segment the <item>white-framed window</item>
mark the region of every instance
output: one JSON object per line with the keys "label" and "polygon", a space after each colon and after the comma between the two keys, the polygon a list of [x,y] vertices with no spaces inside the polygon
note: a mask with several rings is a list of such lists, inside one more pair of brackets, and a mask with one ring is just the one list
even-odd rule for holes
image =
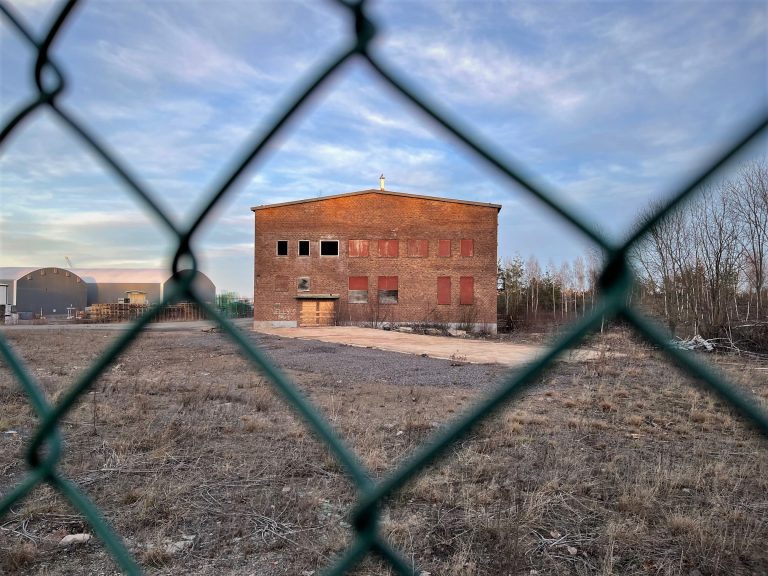
{"label": "white-framed window", "polygon": [[276,256],[288,256],[288,240],[277,240],[276,245]]}
{"label": "white-framed window", "polygon": [[320,256],[332,256],[336,257],[339,256],[339,240],[320,240]]}
{"label": "white-framed window", "polygon": [[298,256],[303,257],[310,257],[310,240],[298,240]]}

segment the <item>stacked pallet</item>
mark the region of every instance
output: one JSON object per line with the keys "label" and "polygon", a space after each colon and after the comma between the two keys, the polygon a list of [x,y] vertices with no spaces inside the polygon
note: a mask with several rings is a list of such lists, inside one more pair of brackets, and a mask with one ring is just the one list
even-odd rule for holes
{"label": "stacked pallet", "polygon": [[86,309],[88,319],[94,322],[118,322],[134,320],[138,318],[146,312],[150,307],[144,304],[106,303],[108,304],[94,304]]}

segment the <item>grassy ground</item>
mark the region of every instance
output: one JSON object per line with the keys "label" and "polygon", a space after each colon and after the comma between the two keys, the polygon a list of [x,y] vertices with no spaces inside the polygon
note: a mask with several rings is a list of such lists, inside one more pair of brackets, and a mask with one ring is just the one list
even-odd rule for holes
{"label": "grassy ground", "polygon": [[[412,562],[433,575],[571,574],[768,574],[768,445],[713,397],[701,394],[659,354],[616,330],[597,341],[630,356],[554,367],[533,390],[452,449],[448,458],[433,466],[389,500],[383,511],[383,532]],[[160,574],[315,574],[351,541],[348,512],[355,499],[353,488],[325,447],[315,441],[259,374],[249,369],[222,334],[146,333],[118,359],[62,424],[67,445],[60,469],[80,485],[101,508],[147,571]],[[359,366],[356,379],[339,383],[332,372],[294,370],[291,374],[377,477],[382,477],[443,424],[467,409],[485,390],[483,383],[457,377],[451,386],[395,384],[369,379],[366,366]],[[116,570],[97,540],[67,548],[56,545],[65,534],[89,531],[82,519],[55,491],[42,486],[0,520],[0,574],[99,574]],[[13,331],[5,334],[54,400],[115,336],[102,331]],[[17,430],[18,434],[0,434],[0,495],[24,477],[23,446],[36,426],[35,418],[5,365],[0,363],[0,432]],[[713,361],[768,405],[768,366],[721,356]],[[388,569],[371,558],[358,568],[358,574],[386,574]],[[344,346],[332,350],[341,365],[345,362]],[[458,362],[444,361],[443,371],[459,370]],[[278,350],[282,341],[271,338],[268,346]]]}

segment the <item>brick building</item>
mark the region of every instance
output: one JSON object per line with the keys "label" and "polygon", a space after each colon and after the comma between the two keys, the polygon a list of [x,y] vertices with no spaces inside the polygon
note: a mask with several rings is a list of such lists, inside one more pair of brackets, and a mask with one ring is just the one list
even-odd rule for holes
{"label": "brick building", "polygon": [[332,196],[255,207],[254,326],[307,326],[332,324],[413,323],[432,322],[496,332],[497,224],[500,205],[423,196],[372,189]]}

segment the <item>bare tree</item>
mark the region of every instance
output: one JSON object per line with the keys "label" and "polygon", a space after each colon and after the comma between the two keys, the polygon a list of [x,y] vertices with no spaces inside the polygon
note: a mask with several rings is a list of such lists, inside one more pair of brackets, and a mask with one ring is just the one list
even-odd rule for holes
{"label": "bare tree", "polygon": [[728,193],[732,201],[731,205],[738,225],[738,238],[745,263],[744,272],[755,295],[756,307],[755,317],[758,321],[762,318],[764,306],[763,291],[765,287],[768,252],[768,165],[765,160],[749,162],[741,167],[738,179],[728,182]]}
{"label": "bare tree", "polygon": [[562,312],[563,318],[568,319],[569,307],[570,294],[572,290],[572,276],[570,264],[565,260],[561,265],[558,274],[559,281],[561,286],[561,296]]}
{"label": "bare tree", "polygon": [[[764,295],[768,262],[768,169],[764,162],[743,165],[735,176],[703,188],[691,202],[669,213],[648,232],[635,248],[632,257],[641,280],[641,291],[659,312],[674,333],[679,325],[707,336],[730,331],[733,324],[748,317],[752,298],[756,301],[756,319],[760,319],[767,305]],[[660,206],[653,203],[639,219],[639,226],[644,225]]]}
{"label": "bare tree", "polygon": [[585,298],[586,288],[586,269],[584,260],[581,256],[577,256],[574,262],[574,275],[576,287],[582,298],[582,316],[584,315],[586,308]]}
{"label": "bare tree", "polygon": [[530,294],[531,307],[535,319],[538,315],[539,295],[539,287],[541,279],[541,268],[539,263],[535,256],[531,255],[526,262],[526,278],[528,285],[528,290]]}
{"label": "bare tree", "polygon": [[[739,240],[738,227],[733,218],[732,201],[728,194],[726,184],[705,188],[691,208],[693,217],[693,236],[697,253],[696,263],[703,267],[705,288],[706,319],[710,329],[727,325],[729,321],[728,307],[736,292],[738,281],[738,266]],[[738,316],[738,308],[734,311]]]}
{"label": "bare tree", "polygon": [[556,294],[557,288],[561,285],[558,276],[558,272],[553,260],[550,258],[547,264],[547,268],[545,276],[550,285],[551,296],[552,300],[551,304],[552,306],[552,319],[556,324],[557,312],[557,298]]}

